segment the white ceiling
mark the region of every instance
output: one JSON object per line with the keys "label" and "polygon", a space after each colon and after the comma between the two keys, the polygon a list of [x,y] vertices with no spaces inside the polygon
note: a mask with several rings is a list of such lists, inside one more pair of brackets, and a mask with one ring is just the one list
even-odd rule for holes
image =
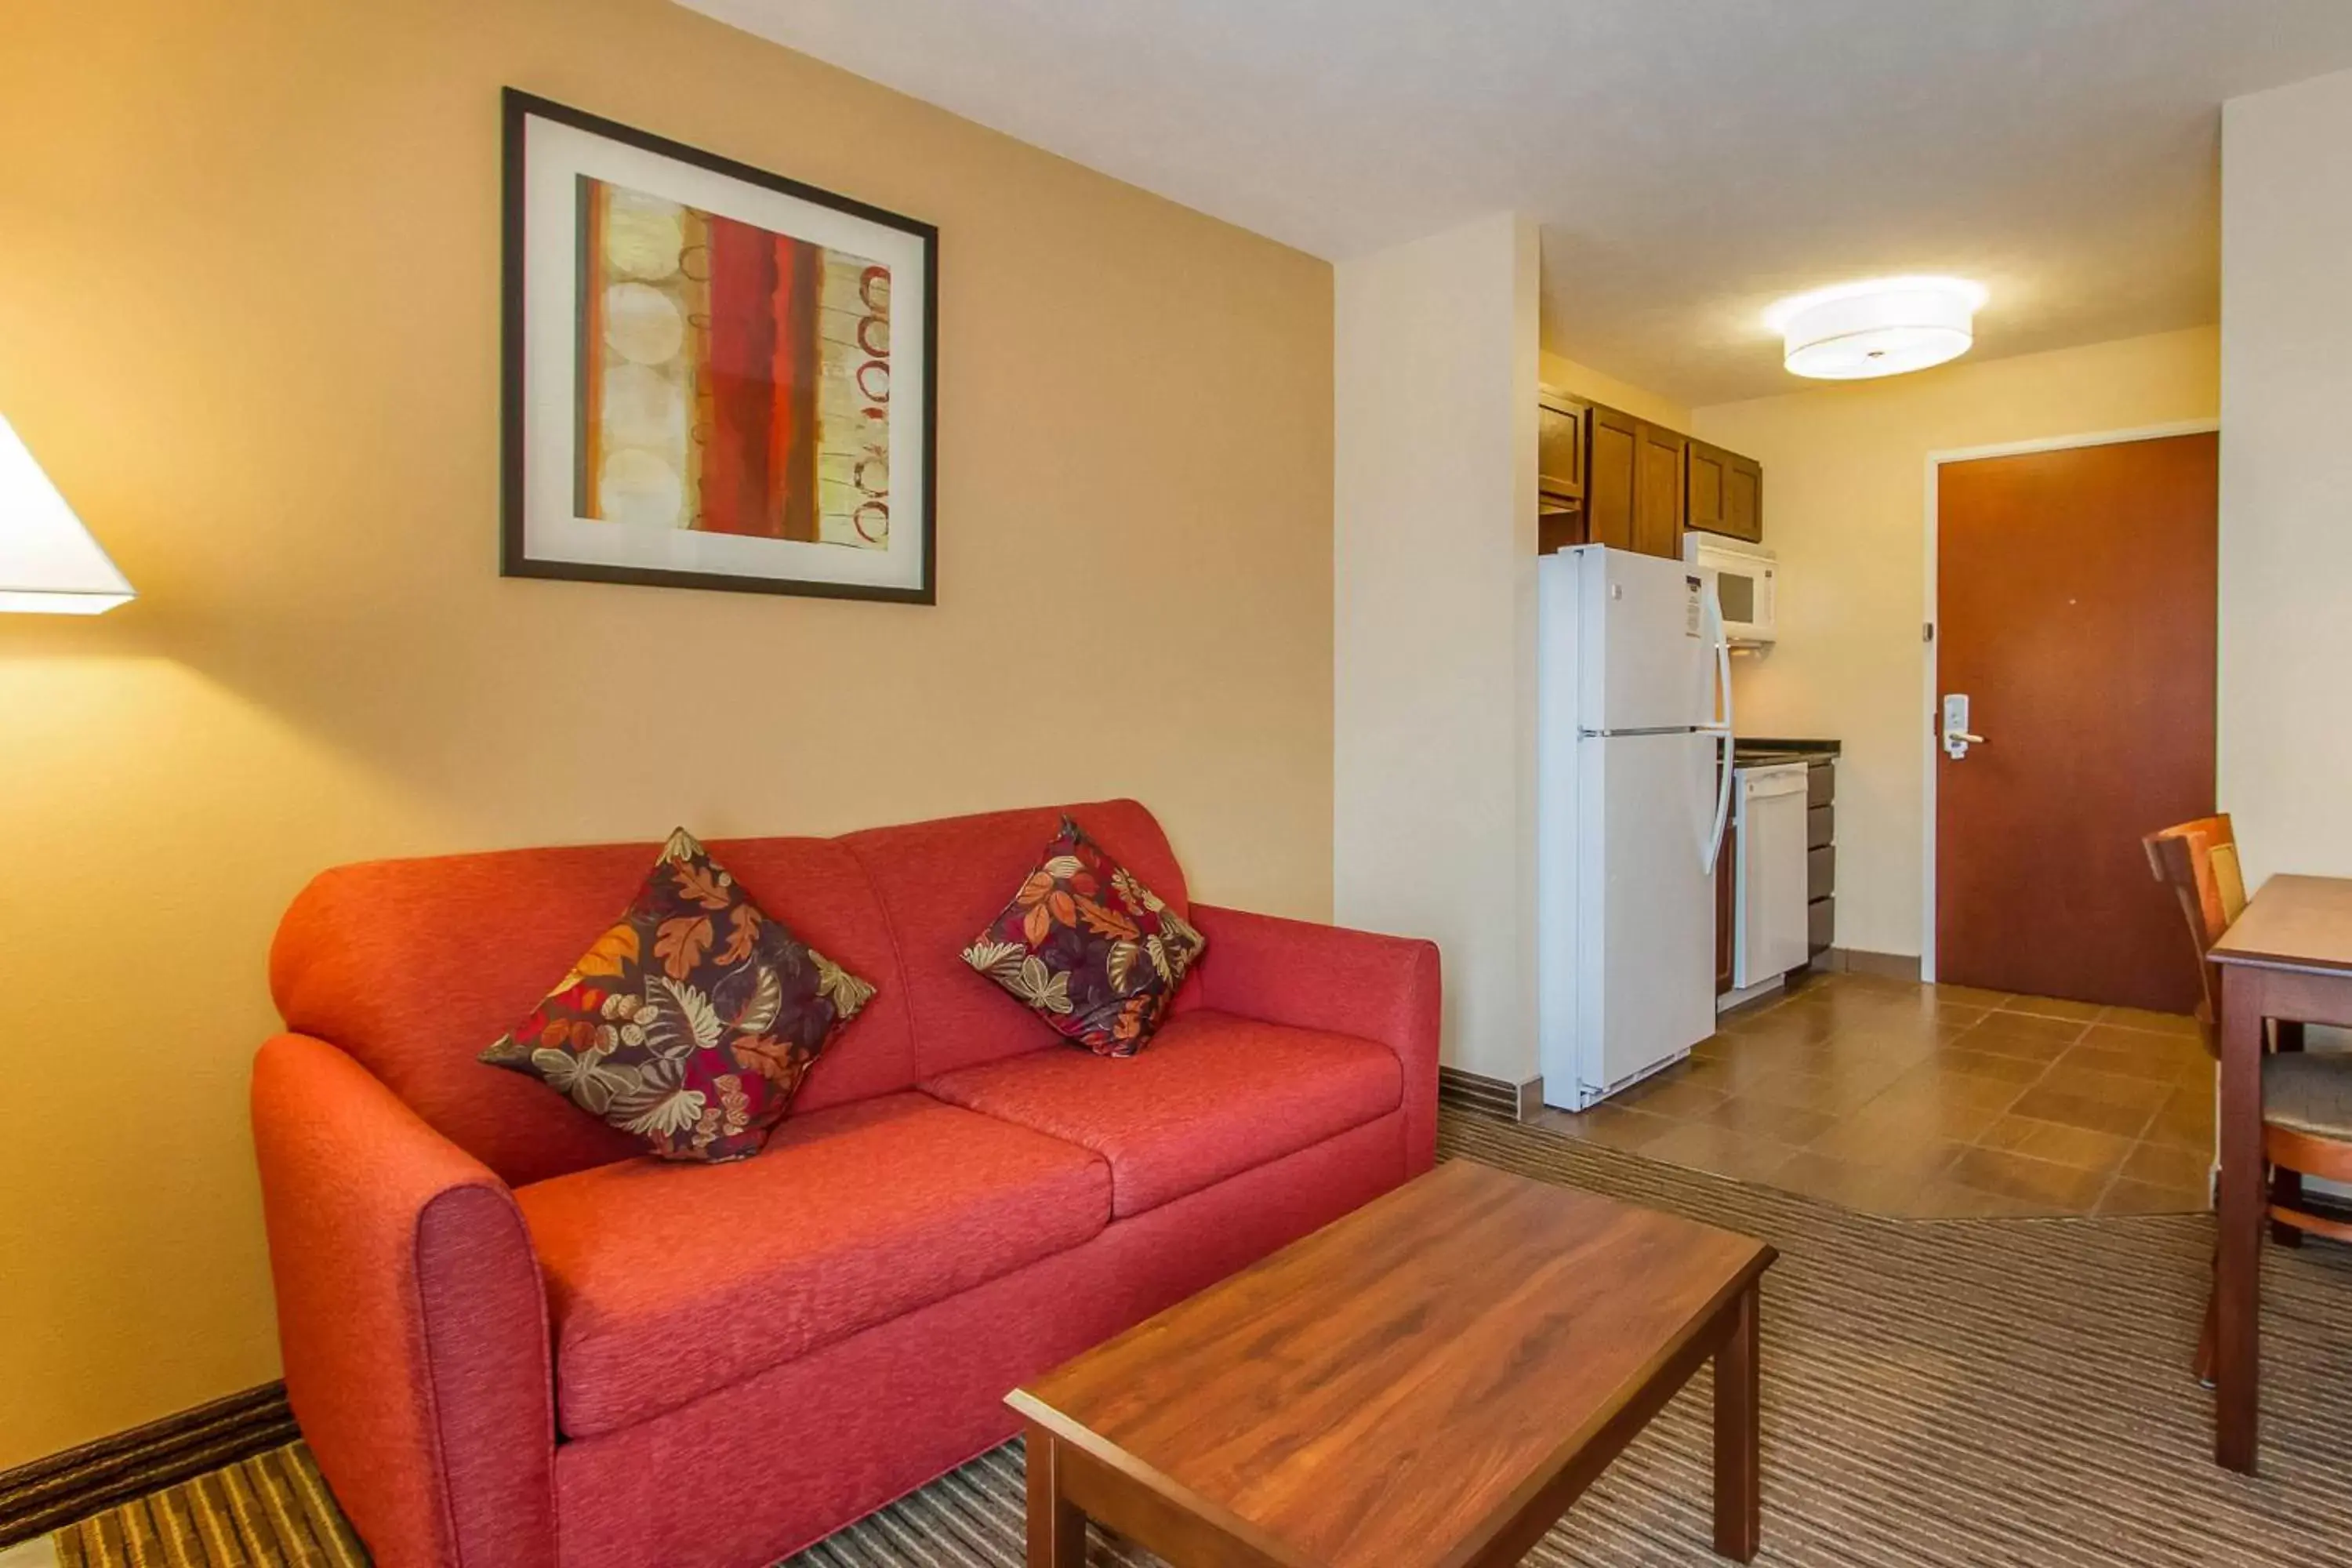
{"label": "white ceiling", "polygon": [[1433,232],[1485,212],[1516,207],[1543,224],[1546,346],[1663,394],[1699,405],[1797,387],[1757,317],[1780,294],[1874,272],[1953,272],[1979,279],[1994,296],[1979,321],[1979,356],[2023,353],[2212,321],[2218,314],[2218,105],[2223,98],[2352,66],[2352,0],[680,0],[687,5],[1240,226],[1336,260]]}

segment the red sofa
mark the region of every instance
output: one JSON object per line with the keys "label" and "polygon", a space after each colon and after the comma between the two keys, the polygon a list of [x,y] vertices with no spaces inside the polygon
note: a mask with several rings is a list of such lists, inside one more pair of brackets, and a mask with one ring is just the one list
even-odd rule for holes
{"label": "red sofa", "polygon": [[1428,1168],[1434,1131],[1440,970],[1433,945],[1191,904],[1166,838],[1143,807],[1126,800],[1070,808],[1086,829],[1205,932],[1209,946],[1159,1037],[1132,1060],[1101,1060],[1069,1046],[957,955],[1031,868],[1061,814],[1044,807],[814,838],[718,841],[711,849],[759,900],[818,949],[878,984],[878,994],[814,1067],[786,1122],[760,1156],[724,1166],[664,1164],[535,1081],[478,1065],[475,1053],[524,1013],[625,904],[656,853],[651,844],[541,849],[348,866],[319,876],[288,910],[271,955],[271,984],[288,1029],[258,1052],[251,1101],[289,1400],[327,1479],[383,1568],[568,1568],[770,1563],[1009,1436],[1008,1389]]}

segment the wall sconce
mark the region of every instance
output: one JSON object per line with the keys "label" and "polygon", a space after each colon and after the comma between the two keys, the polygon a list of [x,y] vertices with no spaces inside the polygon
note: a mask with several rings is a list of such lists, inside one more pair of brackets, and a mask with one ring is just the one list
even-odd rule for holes
{"label": "wall sconce", "polygon": [[131,600],[136,592],[73,511],[6,421],[0,416],[0,612],[96,615]]}

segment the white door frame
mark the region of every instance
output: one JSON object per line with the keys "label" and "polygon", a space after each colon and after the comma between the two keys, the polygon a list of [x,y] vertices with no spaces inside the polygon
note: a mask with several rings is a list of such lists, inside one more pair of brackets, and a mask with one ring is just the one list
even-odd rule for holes
{"label": "white door frame", "polygon": [[1923,664],[1923,704],[1927,721],[1921,736],[1923,765],[1922,892],[1920,977],[1924,983],[1937,980],[1937,756],[1940,750],[1940,697],[1938,673],[1940,645],[1940,609],[1937,581],[1939,468],[1947,463],[2218,432],[2219,418],[2204,418],[2118,430],[2048,437],[1929,452],[1926,458],[1924,575],[1927,629]]}

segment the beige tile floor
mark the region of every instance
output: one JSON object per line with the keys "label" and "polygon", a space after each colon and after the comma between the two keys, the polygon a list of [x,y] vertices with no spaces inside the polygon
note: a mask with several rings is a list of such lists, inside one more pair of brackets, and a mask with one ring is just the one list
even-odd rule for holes
{"label": "beige tile floor", "polygon": [[1886,1215],[1919,1218],[2184,1212],[2206,1208],[2213,1132],[2212,1066],[2189,1017],[1849,974],[1811,977],[1790,992],[1727,1014],[1687,1061],[1583,1114],[1545,1110],[1538,1124],[1612,1147]]}

